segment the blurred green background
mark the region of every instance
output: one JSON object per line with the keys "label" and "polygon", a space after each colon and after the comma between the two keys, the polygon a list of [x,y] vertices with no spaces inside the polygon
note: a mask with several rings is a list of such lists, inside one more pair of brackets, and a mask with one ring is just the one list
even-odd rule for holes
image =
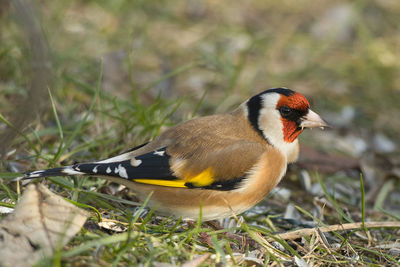
{"label": "blurred green background", "polygon": [[[347,105],[354,106],[357,112],[356,126],[385,132],[397,139],[399,131],[400,71],[400,2],[395,0],[361,1],[259,1],[118,1],[36,1],[34,6],[47,40],[50,51],[55,82],[51,89],[60,107],[68,109],[59,113],[65,115],[85,110],[87,102],[93,97],[71,80],[76,80],[94,86],[99,72],[99,61],[102,60],[104,69],[102,89],[108,94],[128,101],[139,94],[141,102],[151,104],[159,93],[165,98],[175,100],[183,96],[187,97],[179,110],[179,121],[192,112],[193,103],[197,103],[204,94],[206,99],[201,106],[201,114],[225,111],[253,94],[267,88],[285,86],[301,92],[310,98],[315,109],[321,112],[336,111]],[[30,81],[32,52],[27,44],[27,38],[15,15],[13,6],[2,4],[0,42],[0,89],[1,95],[0,110],[3,115],[16,111],[10,99],[24,96]],[[173,74],[157,83],[158,79]]]}

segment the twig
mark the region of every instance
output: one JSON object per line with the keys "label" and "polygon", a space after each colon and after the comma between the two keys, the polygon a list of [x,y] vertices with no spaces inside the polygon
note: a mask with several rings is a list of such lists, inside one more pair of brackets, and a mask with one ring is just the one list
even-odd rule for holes
{"label": "twig", "polygon": [[[297,230],[285,233],[273,235],[277,238],[287,240],[293,240],[305,236],[309,236],[313,234],[319,228],[320,231],[326,233],[324,232],[340,231],[356,229],[362,229],[364,225],[360,222],[356,223],[338,224],[325,227],[307,228]],[[365,228],[400,228],[400,222],[365,222]],[[271,237],[267,239],[270,243],[277,240]]]}

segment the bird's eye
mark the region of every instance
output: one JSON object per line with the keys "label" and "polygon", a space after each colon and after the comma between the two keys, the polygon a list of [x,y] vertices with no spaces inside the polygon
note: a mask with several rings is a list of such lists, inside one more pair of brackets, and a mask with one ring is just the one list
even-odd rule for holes
{"label": "bird's eye", "polygon": [[292,109],[286,106],[283,106],[279,108],[279,111],[282,116],[283,117],[287,117],[292,113]]}

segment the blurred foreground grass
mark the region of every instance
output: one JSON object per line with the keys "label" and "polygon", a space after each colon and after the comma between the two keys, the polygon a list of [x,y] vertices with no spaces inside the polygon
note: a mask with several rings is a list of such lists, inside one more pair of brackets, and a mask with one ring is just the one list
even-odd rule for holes
{"label": "blurred foreground grass", "polygon": [[[268,88],[285,86],[301,92],[311,100],[313,109],[326,116],[334,117],[346,107],[352,107],[356,117],[344,128],[361,135],[366,133],[383,133],[399,144],[400,120],[400,52],[399,48],[400,2],[387,0],[373,1],[297,1],[295,5],[289,1],[250,1],[242,2],[220,1],[121,1],[40,1],[35,6],[50,49],[54,82],[50,90],[53,96],[44,115],[26,125],[26,137],[17,136],[10,147],[3,165],[8,171],[41,168],[108,157],[153,138],[167,127],[195,116],[227,111],[254,94]],[[51,260],[53,264],[72,263],[153,264],[157,262],[167,262],[176,265],[187,261],[199,254],[212,253],[208,263],[232,263],[224,256],[229,255],[235,260],[236,254],[261,258],[264,265],[274,260],[295,262],[295,258],[318,264],[396,264],[397,258],[378,245],[398,239],[398,230],[374,230],[373,234],[353,231],[335,234],[329,242],[336,244],[330,248],[316,236],[306,240],[307,247],[279,240],[274,253],[259,244],[273,232],[288,230],[281,221],[275,221],[284,211],[273,206],[261,214],[247,215],[247,224],[224,230],[213,230],[203,225],[191,225],[149,215],[142,220],[133,214],[131,206],[135,200],[130,192],[113,192],[104,180],[55,178],[47,183],[62,196],[95,208],[104,217],[128,224],[129,233],[110,235],[106,232],[91,228],[75,238],[68,249]],[[26,97],[32,78],[32,52],[12,7],[1,1],[0,62],[0,114],[7,118],[19,110],[16,100]],[[355,205],[344,208],[333,192],[326,191],[325,196],[333,206],[322,210],[323,219],[300,213],[319,225],[361,221],[359,200],[348,200]],[[18,190],[4,180],[0,189],[0,201],[18,199]],[[289,200],[297,205],[311,205],[314,200],[304,193]],[[246,235],[260,243],[242,243],[223,233],[228,231],[242,237]],[[383,213],[368,213],[368,219],[388,219]],[[318,146],[311,133],[304,133],[309,145]],[[313,181],[317,183],[317,175],[312,175]],[[0,130],[5,130],[5,125],[0,123]],[[92,224],[97,220],[93,213]],[[398,180],[393,186],[398,190]]]}

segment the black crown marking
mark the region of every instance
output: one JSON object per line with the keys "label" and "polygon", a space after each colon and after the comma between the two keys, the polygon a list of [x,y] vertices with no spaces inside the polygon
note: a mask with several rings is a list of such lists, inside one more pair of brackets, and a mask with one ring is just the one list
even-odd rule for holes
{"label": "black crown marking", "polygon": [[248,115],[248,119],[250,122],[253,128],[259,133],[262,138],[266,139],[268,143],[270,143],[269,141],[264,135],[259,126],[259,122],[258,122],[260,114],[260,110],[262,109],[262,104],[263,98],[261,97],[265,94],[274,93],[278,93],[286,96],[290,96],[294,94],[295,92],[289,89],[285,88],[273,88],[264,91],[250,98],[247,103]]}

